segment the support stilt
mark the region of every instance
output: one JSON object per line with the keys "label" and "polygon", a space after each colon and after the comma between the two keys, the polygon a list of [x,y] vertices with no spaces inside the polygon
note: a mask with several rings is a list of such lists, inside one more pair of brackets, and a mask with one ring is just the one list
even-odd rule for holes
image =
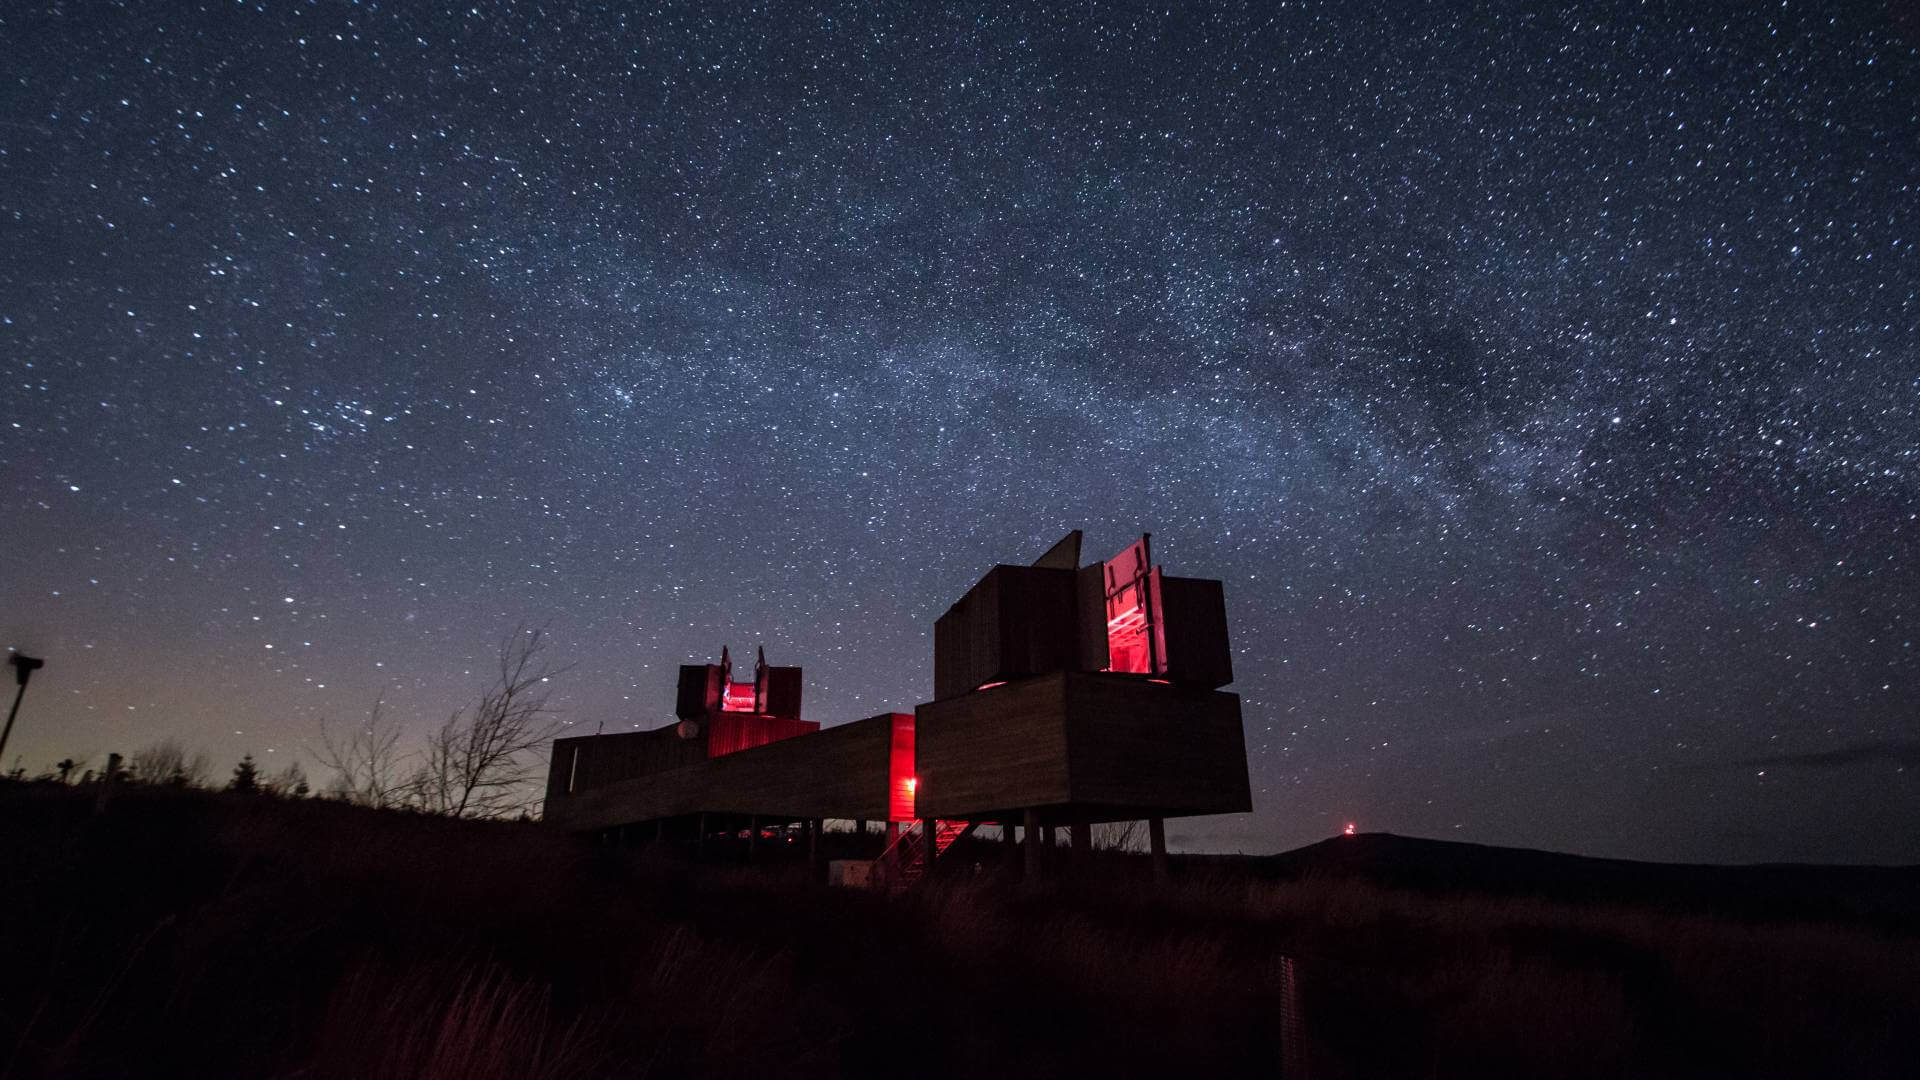
{"label": "support stilt", "polygon": [[1164,818],[1154,817],[1148,820],[1152,873],[1155,881],[1164,883],[1169,877]]}
{"label": "support stilt", "polygon": [[1033,809],[1027,809],[1023,813],[1024,847],[1025,854],[1024,869],[1024,877],[1029,882],[1039,882],[1042,872],[1041,828],[1037,811]]}

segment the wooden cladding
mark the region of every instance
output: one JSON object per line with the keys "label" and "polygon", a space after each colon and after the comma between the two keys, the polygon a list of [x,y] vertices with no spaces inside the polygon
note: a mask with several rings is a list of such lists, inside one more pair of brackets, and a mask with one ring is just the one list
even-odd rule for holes
{"label": "wooden cladding", "polygon": [[776,741],[816,732],[820,726],[816,723],[769,715],[721,712],[710,714],[704,721],[707,753],[708,757],[716,757],[749,749]]}
{"label": "wooden cladding", "polygon": [[[1060,671],[1099,672],[1110,666],[1106,586],[1101,564],[1075,570],[997,565],[935,623],[935,700],[958,697],[985,685]],[[1178,685],[1212,690],[1233,681],[1223,590],[1219,580],[1154,575],[1155,651],[1165,650],[1161,676]]]}
{"label": "wooden cladding", "polygon": [[1154,807],[1170,811],[1162,815],[1246,812],[1251,806],[1239,696],[1217,691],[1199,691],[1113,676],[1068,676],[1064,681],[1071,799],[1076,803],[1123,807]]}
{"label": "wooden cladding", "polygon": [[695,719],[719,708],[724,686],[723,669],[718,665],[682,665],[679,670],[675,715],[682,719]]}
{"label": "wooden cladding", "polygon": [[1076,667],[1078,657],[1076,571],[1053,568],[997,565],[935,624],[935,698],[942,699],[963,694],[982,685]]}
{"label": "wooden cladding", "polygon": [[1066,803],[1070,798],[1063,676],[1055,675],[1012,682],[991,689],[921,705],[915,713],[916,766],[918,770],[917,808],[923,816],[960,820],[975,811]]}
{"label": "wooden cladding", "polygon": [[581,792],[625,779],[662,772],[705,760],[708,755],[704,732],[699,737],[683,738],[677,726],[643,732],[632,732],[559,739],[554,742],[548,786],[549,806],[556,797]]}
{"label": "wooden cladding", "polygon": [[1001,818],[1024,808],[1079,808],[1088,820],[1115,820],[1247,811],[1251,805],[1238,695],[1180,687],[1118,674],[1054,673],[920,706],[916,713],[917,803],[920,816],[947,819]]}
{"label": "wooden cladding", "polygon": [[1217,580],[1163,576],[1160,581],[1161,617],[1163,621],[1168,680],[1178,685],[1215,688],[1231,684],[1233,678],[1222,582]]}
{"label": "wooden cladding", "polygon": [[[813,818],[888,819],[892,807],[888,780],[897,723],[913,724],[912,714],[882,715],[710,759],[704,758],[669,770],[619,780],[557,797],[551,790],[545,808],[546,820],[568,830],[588,830],[704,812],[758,815],[787,820]],[[567,743],[589,740],[561,740],[556,746],[554,776],[563,777]]]}
{"label": "wooden cladding", "polygon": [[795,666],[770,666],[765,669],[766,676],[764,712],[775,716],[798,720],[801,715],[802,693],[802,668]]}
{"label": "wooden cladding", "polygon": [[1123,674],[1055,672],[920,706],[916,714],[889,714],[708,759],[704,739],[680,739],[674,730],[559,740],[556,744],[546,811],[548,820],[569,829],[592,829],[703,812],[750,814],[789,818],[1008,820],[1032,808],[1048,823],[1244,812],[1251,807],[1239,698],[1230,693],[1177,686]]}

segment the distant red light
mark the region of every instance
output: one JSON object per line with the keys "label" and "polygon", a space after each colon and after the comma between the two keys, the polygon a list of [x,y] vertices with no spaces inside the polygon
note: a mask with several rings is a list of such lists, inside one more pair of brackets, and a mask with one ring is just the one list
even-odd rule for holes
{"label": "distant red light", "polygon": [[1352,836],[1356,834],[1356,824],[1352,822],[1347,822],[1344,827],[1343,831],[1343,835],[1348,836]]}

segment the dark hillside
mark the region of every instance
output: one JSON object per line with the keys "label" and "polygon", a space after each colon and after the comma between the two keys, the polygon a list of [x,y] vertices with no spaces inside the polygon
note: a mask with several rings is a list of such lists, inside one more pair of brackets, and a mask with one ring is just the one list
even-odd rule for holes
{"label": "dark hillside", "polygon": [[1568,902],[1630,904],[1753,919],[1842,919],[1920,930],[1920,868],[1785,864],[1722,866],[1639,862],[1372,833],[1335,837],[1285,853],[1245,859],[1246,871],[1277,880],[1299,880],[1313,876],[1349,877],[1396,889],[1529,896]]}
{"label": "dark hillside", "polygon": [[1063,883],[1027,890],[996,879],[988,847],[952,861],[959,873],[900,899],[810,885],[796,861],[749,868],[576,843],[537,826],[462,822],[303,800],[128,787],[100,814],[88,789],[0,782],[0,848],[8,859],[0,901],[0,1077],[260,1077],[1271,1076],[1894,1076],[1907,1070],[1920,1028],[1920,938],[1834,921],[1740,923],[1631,906],[1398,889],[1316,873],[1285,883],[1199,860],[1178,861],[1174,886],[1156,890],[1137,857],[1112,855]]}

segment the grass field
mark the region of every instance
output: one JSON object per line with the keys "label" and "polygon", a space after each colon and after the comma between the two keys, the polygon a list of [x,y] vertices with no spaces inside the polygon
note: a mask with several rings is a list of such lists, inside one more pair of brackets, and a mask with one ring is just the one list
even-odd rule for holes
{"label": "grass field", "polygon": [[1676,909],[1653,896],[1641,903],[1391,887],[1308,868],[1280,881],[1225,860],[1176,860],[1174,884],[1154,889],[1138,856],[1104,855],[1076,877],[1026,889],[998,878],[989,848],[952,861],[961,871],[897,899],[812,885],[801,862],[774,851],[753,868],[576,843],[532,825],[461,822],[331,803],[127,787],[102,814],[84,788],[0,783],[0,958],[0,1076],[471,1077],[1278,1075],[1283,1066],[1314,1077],[1571,1076],[1905,1076],[1920,1056],[1920,932],[1900,920],[1780,919]]}

